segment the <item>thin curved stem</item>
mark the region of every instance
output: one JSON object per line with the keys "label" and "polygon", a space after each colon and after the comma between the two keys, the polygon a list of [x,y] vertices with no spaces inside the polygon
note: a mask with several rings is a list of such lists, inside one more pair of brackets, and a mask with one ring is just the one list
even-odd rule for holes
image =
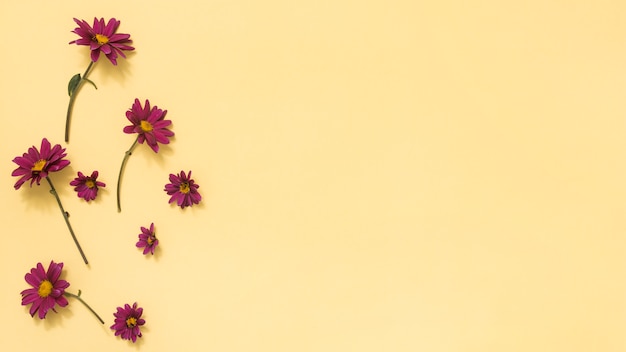
{"label": "thin curved stem", "polygon": [[79,289],[78,294],[74,294],[66,291],[65,290],[64,295],[68,297],[72,297],[78,299],[91,313],[95,315],[102,324],[106,324],[105,323],[101,317],[79,296],[81,295],[81,291]]}
{"label": "thin curved stem", "polygon": [[118,176],[117,187],[117,206],[118,212],[121,212],[121,204],[120,197],[121,181],[122,177],[125,166],[130,155],[132,155],[132,151],[136,146],[138,142],[138,137],[140,136],[137,136],[137,137],[131,146],[125,153],[125,155],[122,161],[122,162]]}
{"label": "thin curved stem", "polygon": [[69,221],[68,214],[64,209],[60,199],[52,182],[48,175],[46,179],[51,187],[50,192],[56,199],[63,216],[74,242],[76,245],[85,263],[88,264],[88,261],[76,237]]}
{"label": "thin curved stem", "polygon": [[86,78],[93,66],[94,62],[95,61],[91,61],[89,65],[81,77],[81,78],[74,90],[71,93],[66,116],[65,135],[65,143],[69,142],[69,132],[71,116],[75,99],[78,92],[83,83],[86,81],[92,82]]}

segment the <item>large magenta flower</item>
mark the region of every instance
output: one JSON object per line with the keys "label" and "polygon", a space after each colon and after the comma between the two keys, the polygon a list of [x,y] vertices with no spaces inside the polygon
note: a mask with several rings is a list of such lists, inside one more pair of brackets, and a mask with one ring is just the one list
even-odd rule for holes
{"label": "large magenta flower", "polygon": [[63,263],[55,263],[51,261],[47,271],[45,271],[42,264],[38,263],[36,268],[32,268],[30,272],[25,275],[25,281],[33,287],[21,292],[22,298],[22,305],[32,304],[30,310],[31,317],[38,313],[38,317],[43,320],[46,316],[47,312],[51,309],[56,312],[55,307],[57,304],[61,307],[67,306],[68,302],[64,295],[65,289],[70,285],[67,281],[59,279],[63,267]]}
{"label": "large magenta flower", "polygon": [[85,21],[74,18],[74,20],[79,26],[72,31],[81,37],[69,43],[70,44],[85,45],[90,47],[91,57],[91,61],[82,76],[79,72],[71,78],[68,84],[68,93],[70,97],[66,115],[65,134],[65,141],[69,143],[70,122],[74,103],[78,91],[84,82],[89,82],[97,89],[95,83],[87,78],[94,64],[99,59],[101,51],[110,60],[113,65],[117,65],[117,60],[118,56],[126,57],[123,51],[131,51],[135,48],[127,44],[132,43],[129,34],[116,33],[121,22],[112,17],[105,25],[104,18],[94,18],[93,28]]}
{"label": "large magenta flower", "polygon": [[64,209],[54,186],[48,174],[62,169],[69,165],[71,161],[63,159],[66,155],[64,148],[57,144],[52,147],[49,141],[44,137],[39,151],[34,145],[21,157],[15,157],[13,160],[19,167],[12,172],[12,176],[19,176],[20,178],[13,187],[17,190],[28,180],[31,179],[30,186],[35,182],[40,186],[41,179],[45,178],[51,187],[50,192],[56,199],[67,226],[74,241],[85,263],[89,264],[69,222],[68,214]]}
{"label": "large magenta flower", "polygon": [[124,127],[123,131],[128,134],[136,133],[137,136],[130,148],[126,152],[121,165],[117,185],[117,203],[118,211],[121,211],[121,202],[120,193],[122,176],[125,165],[137,144],[146,142],[156,154],[159,150],[159,143],[164,144],[169,144],[169,138],[175,134],[167,128],[173,122],[164,119],[168,111],[160,109],[156,106],[151,108],[149,100],[146,99],[144,108],[136,97],[134,102],[130,109],[126,113],[126,117],[133,124]]}
{"label": "large magenta flower", "polygon": [[25,153],[20,157],[15,157],[13,160],[19,167],[12,172],[12,176],[20,176],[20,179],[15,183],[14,188],[19,189],[26,181],[31,180],[30,185],[36,182],[39,186],[41,179],[46,178],[49,172],[55,172],[64,168],[70,164],[70,161],[63,159],[66,155],[64,148],[57,144],[52,147],[49,141],[45,138],[42,139],[40,151],[34,145]]}
{"label": "large magenta flower", "polygon": [[138,133],[138,137],[137,141],[140,143],[146,142],[155,153],[159,151],[159,147],[158,143],[165,144],[169,144],[169,137],[172,137],[175,133],[166,128],[173,122],[164,119],[168,111],[160,109],[156,106],[151,108],[149,100],[146,99],[144,108],[142,107],[140,101],[136,98],[133,105],[126,113],[126,117],[133,124],[124,127],[123,131],[128,134]]}
{"label": "large magenta flower", "polygon": [[132,41],[129,34],[116,33],[121,22],[112,17],[105,25],[104,18],[94,18],[93,27],[84,20],[73,19],[79,26],[72,31],[81,37],[68,44],[86,45],[90,47],[92,61],[95,62],[99,59],[100,53],[103,52],[113,65],[117,65],[117,56],[126,57],[123,51],[131,51],[135,48],[129,45]]}
{"label": "large magenta flower", "polygon": [[135,246],[139,248],[144,248],[143,253],[145,256],[150,252],[153,256],[155,250],[159,243],[154,230],[154,225],[152,222],[149,229],[142,226],[141,229],[142,233],[138,235],[139,239]]}
{"label": "large magenta flower", "polygon": [[201,196],[198,190],[199,187],[191,177],[191,172],[190,170],[187,176],[183,170],[178,174],[170,174],[169,177],[170,183],[165,185],[164,191],[171,196],[169,203],[176,201],[178,206],[184,209],[185,207],[197,204],[201,201]]}
{"label": "large magenta flower", "polygon": [[124,307],[117,307],[116,313],[114,313],[115,318],[114,323],[110,328],[115,331],[115,336],[121,336],[122,339],[131,340],[134,344],[138,337],[143,337],[139,327],[145,324],[145,320],[141,318],[143,310],[143,308],[138,307],[136,301],[131,308],[130,304],[125,304]]}
{"label": "large magenta flower", "polygon": [[91,176],[86,176],[81,172],[79,170],[78,175],[79,176],[70,182],[70,186],[75,186],[74,190],[77,192],[77,196],[87,201],[94,200],[97,196],[98,191],[99,187],[105,187],[106,184],[97,180],[98,175],[99,175],[98,171],[93,171]]}
{"label": "large magenta flower", "polygon": [[95,315],[102,324],[105,324],[101,318],[81,297],[81,290],[76,294],[65,291],[70,285],[67,281],[59,279],[63,268],[63,263],[55,263],[51,261],[47,271],[45,271],[42,264],[38,263],[36,267],[31,269],[31,271],[25,275],[25,281],[33,287],[21,292],[22,298],[22,305],[32,304],[30,310],[31,317],[38,313],[38,317],[43,320],[46,316],[47,312],[51,309],[56,312],[55,307],[57,304],[61,307],[66,307],[68,304],[66,297],[73,297],[78,300]]}

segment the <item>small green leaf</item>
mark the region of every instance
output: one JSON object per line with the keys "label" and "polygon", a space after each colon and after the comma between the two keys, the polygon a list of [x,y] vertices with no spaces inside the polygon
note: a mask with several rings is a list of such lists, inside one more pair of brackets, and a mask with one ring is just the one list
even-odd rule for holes
{"label": "small green leaf", "polygon": [[83,78],[83,79],[93,85],[96,90],[98,89],[95,83],[92,81],[86,78]]}
{"label": "small green leaf", "polygon": [[78,86],[81,80],[81,76],[80,73],[78,73],[71,78],[68,84],[68,95],[71,96],[73,96],[72,95]]}

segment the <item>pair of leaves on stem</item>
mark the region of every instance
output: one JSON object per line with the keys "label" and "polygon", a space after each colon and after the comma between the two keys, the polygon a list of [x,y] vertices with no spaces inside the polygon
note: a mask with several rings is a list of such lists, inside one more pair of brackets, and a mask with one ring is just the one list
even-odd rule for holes
{"label": "pair of leaves on stem", "polygon": [[98,89],[95,83],[92,81],[86,78],[82,78],[80,73],[75,74],[70,80],[68,84],[68,95],[71,97],[77,89],[79,86],[82,80],[88,82],[93,85],[95,89]]}

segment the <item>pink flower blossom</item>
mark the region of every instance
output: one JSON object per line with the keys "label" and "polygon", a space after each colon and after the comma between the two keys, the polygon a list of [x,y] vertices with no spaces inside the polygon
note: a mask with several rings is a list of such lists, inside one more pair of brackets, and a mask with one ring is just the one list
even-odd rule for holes
{"label": "pink flower blossom", "polygon": [[98,175],[99,175],[98,171],[93,171],[91,176],[85,176],[80,170],[77,177],[69,183],[71,186],[75,186],[74,190],[77,192],[77,196],[87,201],[94,200],[97,196],[99,187],[105,187],[106,184],[97,180]]}
{"label": "pink flower blossom", "polygon": [[31,180],[30,185],[36,182],[39,186],[41,179],[46,178],[49,172],[55,172],[61,170],[70,164],[70,161],[63,159],[66,155],[64,148],[57,144],[52,147],[49,141],[44,137],[39,151],[34,145],[25,153],[20,157],[15,157],[13,160],[19,167],[12,172],[12,176],[17,176],[21,178],[15,183],[14,188],[19,189],[26,181]]}
{"label": "pink flower blossom", "polygon": [[51,309],[56,312],[55,307],[57,305],[64,307],[68,305],[68,301],[64,296],[65,289],[70,285],[67,281],[59,279],[63,267],[63,263],[55,263],[51,261],[46,271],[41,263],[38,263],[36,267],[31,269],[25,276],[25,280],[32,288],[21,291],[22,299],[22,305],[32,304],[29,312],[33,317],[37,312],[40,319],[44,319],[48,311]]}
{"label": "pink flower blossom", "polygon": [[96,62],[99,58],[101,51],[110,60],[113,65],[117,65],[117,61],[118,55],[122,57],[126,58],[124,51],[133,51],[135,48],[129,45],[132,41],[129,34],[116,33],[121,22],[112,17],[105,25],[104,18],[94,18],[93,27],[89,25],[86,21],[74,18],[74,20],[79,26],[72,31],[81,37],[69,43],[70,44],[85,45],[90,47],[92,61]]}
{"label": "pink flower blossom", "polygon": [[117,307],[116,313],[114,313],[115,319],[114,323],[110,328],[115,331],[115,336],[121,336],[121,339],[130,340],[134,343],[138,337],[143,337],[139,327],[145,324],[145,320],[141,318],[143,310],[143,308],[138,307],[136,301],[131,308],[130,304],[125,304],[124,307]]}
{"label": "pink flower blossom", "polygon": [[160,109],[156,106],[151,108],[150,102],[146,99],[144,108],[142,107],[140,101],[136,98],[131,108],[126,113],[126,117],[133,124],[124,127],[123,131],[128,134],[137,133],[138,137],[137,141],[142,144],[145,141],[156,154],[159,150],[158,143],[165,144],[169,144],[169,137],[175,136],[173,132],[167,128],[173,122],[164,119],[168,111]]}
{"label": "pink flower blossom", "polygon": [[183,170],[178,174],[170,174],[169,177],[170,183],[165,185],[164,191],[171,196],[169,203],[175,202],[182,208],[189,207],[200,202],[202,198],[198,190],[199,187],[191,177],[191,172],[190,170],[187,176]]}
{"label": "pink flower blossom", "polygon": [[139,248],[144,248],[143,253],[145,256],[150,252],[153,256],[155,250],[159,243],[154,230],[154,225],[152,222],[149,229],[142,226],[141,229],[142,233],[138,235],[139,239],[135,246]]}

